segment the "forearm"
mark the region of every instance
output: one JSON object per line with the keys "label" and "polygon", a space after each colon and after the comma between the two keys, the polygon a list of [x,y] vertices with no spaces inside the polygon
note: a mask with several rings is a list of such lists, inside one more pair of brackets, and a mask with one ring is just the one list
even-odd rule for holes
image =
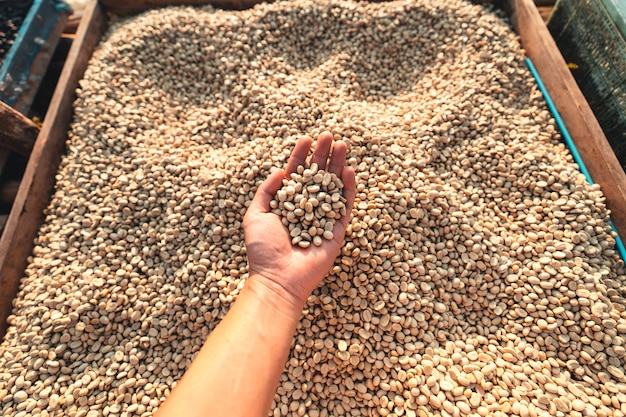
{"label": "forearm", "polygon": [[228,313],[212,333],[177,386],[155,415],[157,417],[182,416],[227,416],[266,417],[289,352],[296,326],[303,307],[281,297],[251,277]]}

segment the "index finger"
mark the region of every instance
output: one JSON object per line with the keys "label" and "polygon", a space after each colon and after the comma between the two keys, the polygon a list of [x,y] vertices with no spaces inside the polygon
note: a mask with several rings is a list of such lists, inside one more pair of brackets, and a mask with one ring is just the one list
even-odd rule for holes
{"label": "index finger", "polygon": [[298,165],[304,165],[313,141],[309,136],[302,138],[298,140],[290,157],[288,161],[286,169],[285,168],[286,176],[289,178],[292,173],[296,172]]}
{"label": "index finger", "polygon": [[341,141],[338,141],[333,144],[332,151],[327,171],[334,173],[340,178],[342,177],[342,171],[345,164],[347,153],[347,146],[345,142]]}
{"label": "index finger", "polygon": [[327,170],[327,165],[328,159],[331,149],[333,145],[333,136],[329,131],[324,131],[318,136],[315,149],[311,157],[310,161],[311,165],[315,163],[322,170]]}

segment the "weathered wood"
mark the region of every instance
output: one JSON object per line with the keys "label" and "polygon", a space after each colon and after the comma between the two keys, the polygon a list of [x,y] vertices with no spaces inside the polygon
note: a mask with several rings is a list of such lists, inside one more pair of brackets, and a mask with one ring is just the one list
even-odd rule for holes
{"label": "weathered wood", "polygon": [[14,202],[16,198],[18,190],[19,190],[20,180],[12,179],[0,183],[0,204],[8,206],[11,206]]}
{"label": "weathered wood", "polygon": [[[46,38],[42,39],[37,37],[33,39],[31,37],[38,34],[40,25],[48,26],[48,24],[41,20],[36,24],[29,26],[24,34],[24,39],[29,39],[36,43],[38,39],[44,41],[41,45],[41,47],[29,64],[28,73],[28,78],[24,80],[24,85],[19,84],[11,85],[5,93],[12,92],[6,97],[13,97],[12,94],[15,94],[14,101],[9,101],[12,107],[23,114],[28,114],[41,82],[46,72],[55,50],[57,44],[69,15],[69,9],[60,6],[56,7],[45,2],[39,2],[39,5],[35,5],[38,15],[47,17],[49,22],[54,22],[54,26],[50,28]],[[25,63],[23,58],[14,62],[15,70],[19,70]]]}
{"label": "weathered wood", "polygon": [[534,0],[534,4],[538,7],[551,7],[555,5],[556,1],[557,0]]}
{"label": "weathered wood", "polygon": [[0,236],[3,232],[6,224],[7,218],[8,220],[8,215],[3,214],[1,215],[0,216]]}
{"label": "weathered wood", "polygon": [[0,174],[1,176],[3,172],[9,157],[11,153],[12,152],[8,149],[1,147],[0,148]]}
{"label": "weathered wood", "polygon": [[626,237],[626,175],[590,107],[568,68],[564,59],[535,6],[532,0],[507,0],[512,9],[511,18],[515,28],[520,37],[524,49],[536,68],[567,128],[572,139],[586,166],[593,181],[601,186],[616,229],[621,237]]}
{"label": "weathered wood", "polygon": [[551,6],[538,6],[537,9],[543,21],[546,22],[548,21],[552,12],[553,7]]}
{"label": "weathered wood", "polygon": [[0,130],[0,146],[7,148],[16,152],[21,155],[28,157],[33,147],[36,138],[40,130],[38,126],[26,117],[0,100],[0,126],[3,126]]}
{"label": "weathered wood", "polygon": [[4,335],[7,325],[6,320],[12,309],[12,303],[27,264],[27,258],[32,251],[34,239],[44,219],[44,210],[49,201],[66,139],[68,126],[72,116],[72,107],[76,89],[94,49],[106,27],[107,21],[106,14],[101,6],[96,0],[92,0],[86,10],[67,58],[66,64],[61,74],[42,127],[33,149],[11,212],[0,241],[0,334]]}

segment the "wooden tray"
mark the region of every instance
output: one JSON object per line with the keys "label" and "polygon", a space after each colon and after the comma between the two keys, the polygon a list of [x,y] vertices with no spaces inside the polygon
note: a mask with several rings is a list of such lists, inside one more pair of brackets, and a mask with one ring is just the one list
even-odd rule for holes
{"label": "wooden tray", "polygon": [[[59,165],[72,115],[72,105],[75,98],[75,92],[90,57],[107,26],[107,11],[126,12],[173,4],[171,0],[93,0],[85,11],[56,89],[41,131],[38,136],[4,232],[0,240],[0,333],[4,334],[6,327],[6,318],[11,314],[12,302],[27,264],[27,258],[32,252],[33,242],[44,219],[43,212],[49,201],[57,169]],[[626,235],[626,177],[590,108],[576,84],[532,0],[505,0],[505,5],[528,56],[532,59],[568,129],[594,181],[602,187],[616,227],[622,236]],[[218,0],[213,4],[233,8],[250,7],[257,0]],[[211,2],[202,0],[180,1],[197,4]]]}

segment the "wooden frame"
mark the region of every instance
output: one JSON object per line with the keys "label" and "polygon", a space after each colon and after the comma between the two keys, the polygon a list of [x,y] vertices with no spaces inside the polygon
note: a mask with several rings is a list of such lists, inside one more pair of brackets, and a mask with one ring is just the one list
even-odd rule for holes
{"label": "wooden frame", "polygon": [[533,62],[560,115],[594,182],[600,185],[605,196],[615,227],[622,238],[626,237],[626,175],[584,96],[578,86],[550,33],[530,0],[507,0],[512,10],[510,16],[515,29],[519,35],[526,53]]}
{"label": "wooden frame", "polygon": [[44,211],[49,202],[61,156],[63,152],[68,128],[72,115],[72,105],[75,98],[75,91],[87,65],[88,60],[106,28],[107,18],[101,5],[94,0],[88,7],[78,30],[53,96],[41,130],[37,138],[24,174],[15,200],[0,241],[0,334],[4,335],[7,325],[6,319],[11,313],[13,299],[16,295],[20,280],[27,265],[27,258],[31,254],[35,237],[44,219]]}
{"label": "wooden frame", "polygon": [[[87,65],[88,60],[105,30],[107,23],[105,10],[130,11],[171,4],[172,0],[92,0],[82,19],[40,133],[37,138],[11,213],[0,241],[0,333],[4,334],[6,327],[6,318],[11,314],[12,302],[27,264],[27,257],[31,254],[34,240],[44,219],[44,210],[49,202],[72,114],[72,104],[75,97],[74,92]],[[567,127],[595,182],[600,184],[606,196],[617,229],[622,236],[626,236],[626,177],[591,110],[577,86],[532,0],[505,0],[514,26],[520,37],[527,54],[534,63]],[[239,0],[226,4],[227,0],[217,0],[224,6],[235,8],[253,5],[249,0]],[[207,3],[203,0],[191,0],[186,3]]]}
{"label": "wooden frame", "polygon": [[0,120],[3,124],[4,128],[0,133],[0,146],[14,151],[24,156],[28,157],[33,147],[37,136],[40,130],[37,125],[21,113],[4,103],[0,101]]}

